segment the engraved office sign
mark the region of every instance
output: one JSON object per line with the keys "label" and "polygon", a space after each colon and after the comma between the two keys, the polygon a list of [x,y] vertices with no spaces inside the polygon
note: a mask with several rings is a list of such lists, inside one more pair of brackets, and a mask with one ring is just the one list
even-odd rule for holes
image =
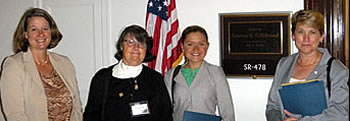
{"label": "engraved office sign", "polygon": [[281,57],[289,55],[290,51],[289,47],[290,35],[289,27],[290,23],[290,13],[283,13],[247,13],[225,14],[220,14],[221,50],[221,64],[227,76],[253,76],[254,78],[257,76],[272,76],[277,65],[278,61]]}
{"label": "engraved office sign", "polygon": [[268,54],[266,53],[273,54],[280,54],[283,52],[282,48],[283,38],[283,34],[281,26],[282,22],[280,21],[261,21],[251,22],[247,21],[249,22],[231,22],[227,25],[229,26],[228,32],[228,36],[230,39],[228,44],[230,45],[228,49],[230,49],[228,51],[232,54]]}

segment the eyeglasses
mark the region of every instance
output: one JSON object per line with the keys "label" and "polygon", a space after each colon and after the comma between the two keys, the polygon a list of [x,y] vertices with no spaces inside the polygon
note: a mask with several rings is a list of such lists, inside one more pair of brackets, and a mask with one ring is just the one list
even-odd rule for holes
{"label": "eyeglasses", "polygon": [[145,44],[143,43],[141,43],[138,41],[130,39],[131,40],[124,40],[125,43],[130,47],[135,47],[136,44],[139,48],[145,48]]}

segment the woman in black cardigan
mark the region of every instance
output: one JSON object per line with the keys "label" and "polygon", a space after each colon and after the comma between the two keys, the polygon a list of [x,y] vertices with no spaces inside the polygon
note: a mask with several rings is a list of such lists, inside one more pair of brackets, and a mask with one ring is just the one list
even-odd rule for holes
{"label": "woman in black cardigan", "polygon": [[84,121],[172,121],[172,113],[170,99],[161,74],[143,65],[142,63],[150,61],[154,58],[150,52],[152,45],[152,39],[142,27],[136,25],[132,25],[124,29],[120,36],[116,47],[118,52],[116,53],[115,57],[119,62],[112,66],[99,70],[94,76],[91,83],[87,105],[84,114]]}

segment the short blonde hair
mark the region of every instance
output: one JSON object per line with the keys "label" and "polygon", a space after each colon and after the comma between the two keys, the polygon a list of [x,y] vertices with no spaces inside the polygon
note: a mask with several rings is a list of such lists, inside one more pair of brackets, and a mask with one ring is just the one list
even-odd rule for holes
{"label": "short blonde hair", "polygon": [[293,14],[292,19],[292,34],[294,34],[296,27],[296,26],[298,23],[306,25],[318,29],[322,36],[324,33],[324,18],[322,14],[316,11],[310,10],[300,10]]}

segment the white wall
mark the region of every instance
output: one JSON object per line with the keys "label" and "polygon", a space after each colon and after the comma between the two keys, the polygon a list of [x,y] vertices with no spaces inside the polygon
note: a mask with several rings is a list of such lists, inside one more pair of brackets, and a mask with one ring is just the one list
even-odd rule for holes
{"label": "white wall", "polygon": [[[50,0],[0,0],[0,19],[2,23],[0,25],[0,59],[11,53],[12,34],[19,19],[24,10],[31,6],[42,7],[51,7],[55,18],[65,36],[62,44],[55,50],[69,56],[72,60],[76,67],[81,90],[82,100],[85,106],[90,79],[99,68],[115,63],[113,56],[115,52],[115,41],[119,35],[121,29],[127,25],[135,23],[144,26],[147,0],[73,0],[73,6],[69,4],[69,0],[64,0],[65,2]],[[209,35],[210,46],[207,55],[205,59],[209,62],[216,65],[220,65],[220,54],[219,13],[254,12],[288,11],[293,12],[303,8],[303,4],[304,0],[176,0],[180,29],[181,30],[190,25],[196,24],[205,28]],[[271,78],[259,78],[257,79],[237,77],[238,78],[228,78],[235,107],[236,117],[236,121],[265,121],[264,112],[268,93],[272,80]],[[82,20],[91,18],[95,20],[92,21],[93,26],[88,26],[88,30],[79,24],[86,24],[86,21],[79,23]],[[71,43],[79,43],[67,40],[80,41],[87,39],[89,43],[80,42],[76,47],[72,47]],[[74,9],[75,4],[80,4],[82,1],[89,1],[78,7],[88,11]],[[80,59],[85,58],[92,59],[90,54],[94,54],[94,59],[86,61]],[[94,35],[86,34],[82,34],[82,30],[91,32]],[[67,14],[71,17],[65,16],[69,11],[76,12]],[[294,45],[292,43],[292,52],[295,52]],[[87,51],[75,51],[76,49],[85,50]],[[70,19],[80,19],[71,21]],[[74,28],[79,26],[81,29]],[[21,8],[16,10],[15,8]],[[91,66],[90,68],[85,66]],[[67,53],[74,52],[71,54]]]}
{"label": "white wall", "polygon": [[[17,23],[18,23],[19,19],[23,13],[23,11],[18,11],[18,8],[27,8],[27,6],[33,6],[34,4],[34,2],[30,0],[23,0],[20,2],[19,3],[20,0],[0,0],[0,18],[1,22],[0,27],[0,61],[7,55],[11,54],[12,52],[12,36],[14,31],[15,31]],[[6,23],[2,23],[4,22],[3,19],[8,19],[12,21],[6,21]]]}

